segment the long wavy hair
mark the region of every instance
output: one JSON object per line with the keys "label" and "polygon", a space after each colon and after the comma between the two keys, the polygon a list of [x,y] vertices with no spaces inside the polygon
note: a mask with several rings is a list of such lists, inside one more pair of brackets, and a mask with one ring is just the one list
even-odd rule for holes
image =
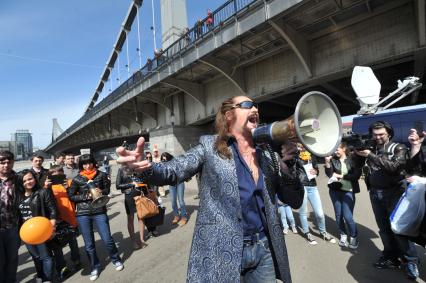
{"label": "long wavy hair", "polygon": [[220,110],[216,113],[215,124],[216,132],[218,136],[215,142],[214,146],[220,157],[230,159],[231,157],[231,152],[228,147],[228,141],[232,136],[229,132],[229,127],[226,120],[225,113],[231,109],[234,104],[234,99],[236,96],[224,101],[221,105]]}

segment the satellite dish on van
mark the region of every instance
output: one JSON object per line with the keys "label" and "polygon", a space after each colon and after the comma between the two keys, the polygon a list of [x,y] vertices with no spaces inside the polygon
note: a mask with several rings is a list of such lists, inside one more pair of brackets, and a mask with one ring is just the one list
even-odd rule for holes
{"label": "satellite dish on van", "polygon": [[381,87],[381,85],[370,67],[355,66],[353,70],[351,82],[352,87],[354,90],[361,104],[361,108],[364,105],[371,105],[375,104],[379,102],[379,98]]}

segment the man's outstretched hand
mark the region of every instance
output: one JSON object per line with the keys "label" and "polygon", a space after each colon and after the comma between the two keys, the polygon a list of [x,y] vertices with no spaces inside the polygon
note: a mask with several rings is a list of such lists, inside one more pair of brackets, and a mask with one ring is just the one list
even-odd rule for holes
{"label": "man's outstretched hand", "polygon": [[151,167],[151,163],[147,160],[144,159],[144,147],[145,141],[143,137],[140,137],[137,142],[135,150],[126,150],[122,145],[116,149],[116,153],[118,154],[119,158],[117,159],[117,163],[134,171],[139,172],[143,172]]}

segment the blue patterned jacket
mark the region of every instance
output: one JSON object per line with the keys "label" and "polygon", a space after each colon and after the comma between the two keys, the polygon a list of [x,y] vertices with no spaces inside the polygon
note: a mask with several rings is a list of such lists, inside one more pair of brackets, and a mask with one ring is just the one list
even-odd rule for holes
{"label": "blue patterned jacket", "polygon": [[[179,156],[168,162],[164,163],[153,164],[152,169],[143,174],[146,181],[151,184],[156,185],[175,184],[183,181],[201,171],[200,202],[193,237],[188,267],[187,282],[239,282],[243,243],[243,237],[242,216],[238,183],[234,158],[224,159],[220,157],[214,147],[216,136],[202,136],[198,145],[190,149],[183,155]],[[282,230],[282,225],[277,210],[277,200],[276,196],[282,186],[281,177],[274,168],[269,151],[264,150],[258,158],[260,166],[264,174],[265,186],[263,193],[267,226],[267,233],[274,261],[277,277],[286,283],[291,282],[290,270],[284,236]]]}

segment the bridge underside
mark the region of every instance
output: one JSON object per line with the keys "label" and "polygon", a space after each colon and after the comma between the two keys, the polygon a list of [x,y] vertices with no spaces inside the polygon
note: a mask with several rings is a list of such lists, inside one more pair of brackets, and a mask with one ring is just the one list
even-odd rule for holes
{"label": "bridge underside", "polygon": [[[99,148],[119,145],[127,137],[135,137],[142,133],[149,135],[172,126],[199,127],[203,130],[192,132],[198,135],[211,126],[214,116],[223,100],[236,95],[246,95],[259,102],[262,122],[269,122],[282,119],[292,115],[298,99],[307,92],[314,90],[323,92],[330,96],[337,105],[342,115],[355,114],[359,107],[350,83],[352,68],[356,65],[371,66],[382,85],[382,96],[396,89],[398,79],[414,75],[424,80],[426,55],[425,0],[405,1],[376,0],[364,1],[355,0],[293,1],[269,1],[259,1],[249,9],[206,34],[192,45],[186,47],[178,54],[169,56],[166,63],[159,67],[155,73],[129,87],[124,94],[102,104],[91,117],[80,123],[48,147],[49,152],[54,152],[78,148],[82,145]],[[425,87],[418,96],[407,98],[399,102],[398,106],[426,103]],[[163,145],[159,147],[166,150],[169,145],[161,140],[161,136],[156,135],[155,142]]]}

